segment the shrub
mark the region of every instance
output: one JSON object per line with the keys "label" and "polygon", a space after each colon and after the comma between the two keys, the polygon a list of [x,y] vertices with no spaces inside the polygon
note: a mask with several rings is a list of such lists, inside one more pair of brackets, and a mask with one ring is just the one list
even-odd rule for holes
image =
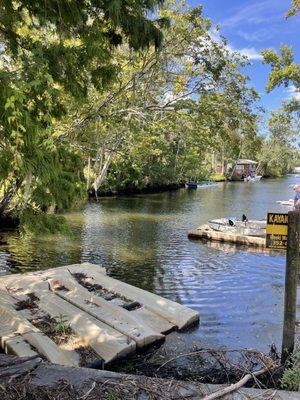
{"label": "shrub", "polygon": [[283,376],[281,380],[281,384],[282,388],[294,391],[296,391],[300,390],[300,351],[296,351],[292,356],[289,362],[288,363],[288,368],[286,368],[283,374]]}

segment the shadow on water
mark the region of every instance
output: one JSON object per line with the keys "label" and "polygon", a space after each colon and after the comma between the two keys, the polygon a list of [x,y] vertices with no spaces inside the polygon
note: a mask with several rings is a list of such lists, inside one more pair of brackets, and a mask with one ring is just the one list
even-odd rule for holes
{"label": "shadow on water", "polygon": [[21,238],[14,232],[0,232],[0,273],[24,272],[86,261],[104,265],[110,275],[193,308],[200,312],[201,320],[199,327],[189,332],[172,334],[160,351],[167,351],[170,342],[176,336],[179,345],[171,351],[179,352],[198,346],[218,347],[222,346],[256,348],[266,352],[273,341],[280,348],[282,324],[284,271],[285,260],[284,254],[252,250],[248,248],[216,243],[205,243],[188,240],[187,231],[213,218],[247,215],[252,218],[265,218],[267,211],[288,211],[275,202],[292,197],[291,187],[297,180],[292,176],[286,178],[252,183],[221,183],[218,187],[188,191],[184,189],[173,192],[101,199],[97,202],[88,203],[83,210],[66,214],[72,233],[69,237],[57,235],[33,238]]}

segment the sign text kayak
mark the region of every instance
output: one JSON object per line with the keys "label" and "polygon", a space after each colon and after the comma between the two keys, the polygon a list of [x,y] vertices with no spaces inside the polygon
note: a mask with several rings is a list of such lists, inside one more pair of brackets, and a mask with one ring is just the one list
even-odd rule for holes
{"label": "sign text kayak", "polygon": [[267,217],[266,238],[266,248],[282,249],[286,249],[287,245],[288,223],[288,214],[276,213],[268,213]]}

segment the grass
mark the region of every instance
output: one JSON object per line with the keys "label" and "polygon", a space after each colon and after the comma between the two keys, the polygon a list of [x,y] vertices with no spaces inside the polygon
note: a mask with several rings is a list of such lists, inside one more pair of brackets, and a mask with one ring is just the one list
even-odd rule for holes
{"label": "grass", "polygon": [[212,181],[219,182],[226,181],[226,177],[222,174],[216,174],[212,176],[211,179]]}
{"label": "grass", "polygon": [[292,356],[289,362],[287,367],[284,372],[281,380],[281,384],[282,388],[287,390],[296,391],[300,390],[300,351],[296,351]]}

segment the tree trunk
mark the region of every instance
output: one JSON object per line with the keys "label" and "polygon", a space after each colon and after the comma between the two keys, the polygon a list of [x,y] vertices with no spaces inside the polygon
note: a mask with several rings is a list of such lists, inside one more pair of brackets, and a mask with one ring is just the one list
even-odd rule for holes
{"label": "tree trunk", "polygon": [[212,172],[215,173],[215,152],[212,152],[212,156],[211,161]]}
{"label": "tree trunk", "polygon": [[19,177],[19,179],[17,179],[15,183],[11,184],[7,191],[6,191],[4,195],[0,201],[0,216],[3,215],[7,214],[10,212],[8,211],[10,204],[11,200],[12,200],[20,186],[21,186],[22,181]]}
{"label": "tree trunk", "polygon": [[223,176],[226,171],[225,170],[225,166],[224,151],[224,144],[222,144],[221,155],[221,173]]}
{"label": "tree trunk", "polygon": [[113,159],[114,153],[115,152],[110,152],[102,168],[100,173],[96,178],[93,184],[93,187],[94,189],[96,193],[101,185],[102,185],[106,178],[108,169]]}
{"label": "tree trunk", "polygon": [[29,172],[26,176],[25,180],[24,195],[24,204],[25,206],[28,201],[30,196],[30,189],[32,181],[32,174],[30,173]]}
{"label": "tree trunk", "polygon": [[88,165],[87,180],[86,189],[87,191],[90,187],[90,178],[91,162],[91,158],[89,155],[88,160]]}
{"label": "tree trunk", "polygon": [[[103,165],[99,174],[96,178],[93,184],[93,188],[94,188],[96,195],[98,190],[105,180],[107,175],[108,169],[111,163],[116,152],[124,139],[124,137],[120,137],[113,149],[111,149]],[[102,165],[102,160],[101,163]]]}

